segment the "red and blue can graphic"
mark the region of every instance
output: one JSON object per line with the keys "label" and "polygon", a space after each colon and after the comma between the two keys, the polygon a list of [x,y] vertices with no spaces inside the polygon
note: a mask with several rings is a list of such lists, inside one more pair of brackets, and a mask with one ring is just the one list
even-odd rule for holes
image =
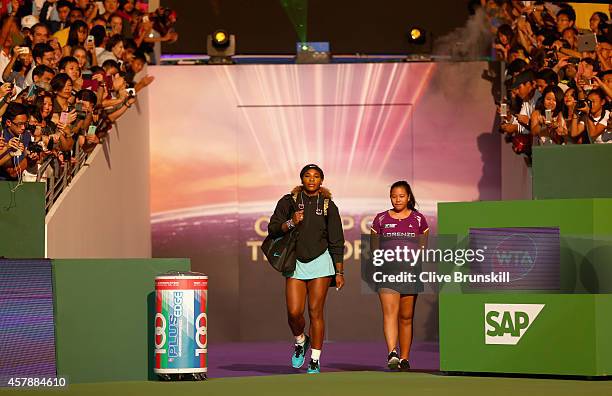
{"label": "red and blue can graphic", "polygon": [[154,373],[159,374],[198,373],[207,373],[207,288],[208,280],[207,276],[174,276],[164,275],[156,277],[155,281],[156,299],[156,312],[154,320],[155,332],[155,360]]}

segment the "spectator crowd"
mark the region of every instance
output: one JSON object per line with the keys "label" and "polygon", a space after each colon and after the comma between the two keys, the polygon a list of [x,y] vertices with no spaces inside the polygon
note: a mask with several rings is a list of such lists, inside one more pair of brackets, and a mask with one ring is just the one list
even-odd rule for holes
{"label": "spectator crowd", "polygon": [[160,8],[149,14],[145,5],[133,0],[106,0],[99,2],[88,0],[0,0],[0,71],[3,83],[0,87],[0,112],[2,127],[0,138],[0,180],[36,181],[42,162],[49,158],[57,161],[64,170],[74,165],[79,155],[86,155],[105,139],[113,123],[136,103],[138,92],[153,82],[153,77],[146,75],[145,64],[153,62],[153,45],[157,42],[174,42],[179,38],[173,27],[177,15],[170,9]]}
{"label": "spectator crowd", "polygon": [[529,156],[533,145],[551,145],[605,143],[612,143],[612,124],[608,126],[612,101],[612,48],[610,16],[612,5],[609,5],[608,13],[596,12],[591,15],[588,29],[577,29],[576,24],[576,11],[567,3],[555,3],[536,1],[482,0],[495,39],[493,45],[496,58],[506,63],[505,85],[507,89],[503,94],[498,108],[501,119],[500,129],[512,143],[515,152]]}

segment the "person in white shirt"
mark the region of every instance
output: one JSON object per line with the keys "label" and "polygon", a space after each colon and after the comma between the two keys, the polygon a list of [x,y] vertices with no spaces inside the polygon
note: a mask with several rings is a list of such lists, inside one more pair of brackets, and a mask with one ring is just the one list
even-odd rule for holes
{"label": "person in white shirt", "polygon": [[610,112],[604,109],[606,102],[606,95],[602,89],[598,88],[590,91],[587,98],[586,105],[578,110],[585,112],[588,116],[581,120],[580,120],[577,126],[577,133],[581,133],[586,129],[590,138],[593,143],[612,143],[612,132],[609,131],[608,125],[610,116]]}
{"label": "person in white shirt", "polygon": [[33,84],[32,74],[34,67],[38,65],[43,64],[50,67],[51,69],[55,69],[57,64],[55,57],[55,50],[49,44],[45,43],[40,43],[35,45],[32,51],[32,55],[34,59],[34,63],[32,66],[25,79],[25,85],[28,86]]}
{"label": "person in white shirt", "polygon": [[94,38],[95,47],[94,52],[97,60],[96,64],[92,64],[92,66],[98,66],[102,64],[99,59],[100,55],[106,51],[104,45],[106,37],[106,31],[104,27],[99,25],[95,25],[90,29],[89,34],[93,36]]}
{"label": "person in white shirt", "polygon": [[9,63],[11,59],[11,56],[12,38],[9,34],[7,38],[3,44],[0,53],[0,73],[3,73],[6,67]]}
{"label": "person in white shirt", "polygon": [[117,34],[110,37],[106,45],[106,51],[102,52],[98,57],[98,62],[101,66],[106,60],[111,59],[120,63],[124,50],[123,40],[122,36]]}
{"label": "person in white shirt", "polygon": [[512,135],[517,134],[523,134],[528,135],[531,133],[530,128],[530,118],[536,104],[542,95],[537,89],[534,72],[530,70],[525,70],[514,77],[512,87],[516,92],[522,101],[521,109],[518,114],[514,115],[509,112],[507,116],[503,121],[501,128],[502,132]]}
{"label": "person in white shirt", "polygon": [[531,116],[531,124],[530,126],[531,132],[537,142],[542,145],[547,144],[564,144],[568,138],[568,128],[563,114],[564,106],[564,94],[561,88],[555,85],[545,87],[542,93],[542,99],[536,105],[536,107]]}

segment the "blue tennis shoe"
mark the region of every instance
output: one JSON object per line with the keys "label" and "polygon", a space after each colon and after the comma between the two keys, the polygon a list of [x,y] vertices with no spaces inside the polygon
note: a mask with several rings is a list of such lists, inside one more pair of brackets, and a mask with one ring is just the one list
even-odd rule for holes
{"label": "blue tennis shoe", "polygon": [[305,341],[303,345],[296,344],[294,353],[292,355],[292,368],[301,368],[303,365],[305,360],[305,356],[310,345],[310,338],[307,336],[305,336]]}
{"label": "blue tennis shoe", "polygon": [[307,372],[309,374],[313,374],[320,373],[320,367],[319,362],[320,361],[311,359],[308,367]]}

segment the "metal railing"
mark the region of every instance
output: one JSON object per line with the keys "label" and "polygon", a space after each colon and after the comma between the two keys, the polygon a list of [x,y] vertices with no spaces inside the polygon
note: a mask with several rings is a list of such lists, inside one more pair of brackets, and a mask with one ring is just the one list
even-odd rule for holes
{"label": "metal railing", "polygon": [[61,162],[55,155],[46,158],[39,167],[36,180],[37,182],[46,181],[45,206],[45,212],[48,213],[55,202],[58,200],[62,193],[73,179],[86,165],[89,155],[80,149],[77,143],[74,156],[72,158],[76,160],[65,161]]}

